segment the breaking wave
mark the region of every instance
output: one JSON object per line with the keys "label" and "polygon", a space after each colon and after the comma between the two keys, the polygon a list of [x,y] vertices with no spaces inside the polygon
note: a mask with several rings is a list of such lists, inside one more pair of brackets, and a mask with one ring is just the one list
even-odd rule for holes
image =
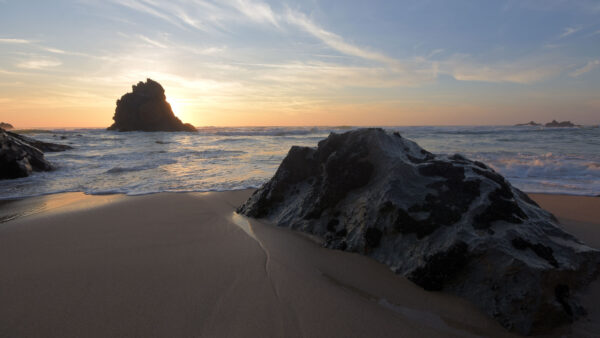
{"label": "breaking wave", "polygon": [[[136,132],[120,133],[98,129],[28,131],[29,136],[45,141],[71,144],[75,149],[67,152],[46,154],[47,159],[57,167],[56,171],[37,173],[27,178],[0,181],[0,199],[18,198],[70,191],[79,191],[91,194],[108,194],[117,193],[133,195],[163,192],[216,191],[255,188],[267,181],[275,172],[292,145],[309,146],[314,147],[331,132],[339,133],[356,128],[348,126],[332,127],[260,127],[230,128],[202,127],[198,133],[150,133]],[[486,163],[502,174],[515,186],[527,192],[559,193],[596,196],[600,194],[600,128],[568,128],[488,127],[391,127],[387,129],[399,132],[433,153],[453,154],[458,153]]]}

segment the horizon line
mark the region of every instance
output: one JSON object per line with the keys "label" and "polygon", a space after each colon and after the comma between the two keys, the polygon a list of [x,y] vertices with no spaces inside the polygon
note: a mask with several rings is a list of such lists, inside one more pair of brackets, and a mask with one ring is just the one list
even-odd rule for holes
{"label": "horizon line", "polygon": [[[509,127],[518,126],[515,124],[442,124],[436,125],[432,124],[412,125],[398,125],[394,124],[386,125],[345,125],[340,125],[201,125],[193,125],[194,127],[203,129],[208,128],[382,128],[405,127]],[[99,126],[59,126],[55,127],[45,126],[28,126],[26,127],[15,127],[9,130],[15,131],[24,130],[32,130],[75,129],[106,129],[109,127]],[[575,125],[585,127],[596,127],[600,126],[600,122],[596,123]],[[541,122],[539,126],[544,126],[545,123]],[[555,120],[561,122],[563,121]]]}

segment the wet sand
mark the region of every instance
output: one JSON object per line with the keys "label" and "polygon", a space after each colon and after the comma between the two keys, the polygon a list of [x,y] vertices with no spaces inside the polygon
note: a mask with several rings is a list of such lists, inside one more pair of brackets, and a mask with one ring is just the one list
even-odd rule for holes
{"label": "wet sand", "polygon": [[[325,249],[305,235],[239,216],[233,212],[252,192],[247,191],[193,194],[159,194],[136,197],[121,197],[90,204],[73,201],[48,207],[35,213],[27,213],[0,224],[0,337],[131,337],[230,336],[293,337],[307,336],[330,337],[419,336],[429,337],[510,336],[499,324],[483,315],[468,302],[454,296],[425,291],[371,259],[355,254]],[[592,246],[600,247],[600,206],[600,198],[593,200],[591,218],[571,214],[582,203],[558,196],[559,202],[555,210],[548,206],[572,233],[588,234],[583,240]],[[599,283],[595,282],[585,301],[591,316],[586,319],[561,330],[557,334],[593,336],[598,332],[600,295]],[[0,213],[10,211],[16,204],[0,204]],[[539,197],[534,198],[545,207],[547,195]],[[574,202],[573,210],[563,206]],[[47,196],[51,200],[62,196]]]}

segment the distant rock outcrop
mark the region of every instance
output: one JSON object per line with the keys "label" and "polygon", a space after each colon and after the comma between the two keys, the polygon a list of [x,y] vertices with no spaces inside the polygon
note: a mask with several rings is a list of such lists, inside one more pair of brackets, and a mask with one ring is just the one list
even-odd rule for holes
{"label": "distant rock outcrop", "polygon": [[38,149],[44,152],[59,152],[72,149],[74,148],[68,145],[44,142],[22,135],[13,132],[5,131],[8,135],[18,139],[25,143]]}
{"label": "distant rock outcrop", "polygon": [[516,124],[515,126],[540,126],[542,125],[533,121],[531,121],[527,123]]}
{"label": "distant rock outcrop", "polygon": [[[582,127],[579,125],[574,124],[570,121],[565,121],[559,122],[555,120],[554,120],[550,122],[549,122],[544,125],[546,127]],[[517,124],[514,125],[516,126],[542,126],[542,124],[534,122],[535,121],[531,121],[527,123]]]}
{"label": "distant rock outcrop", "polygon": [[14,129],[13,125],[9,124],[11,123],[0,122],[0,128],[6,130]]}
{"label": "distant rock outcrop", "polygon": [[272,179],[254,193],[237,211],[251,217],[266,217],[279,225],[314,234],[322,238],[325,247],[362,253],[378,260],[427,290],[441,290],[459,295],[469,300],[509,329],[526,334],[570,322],[584,313],[575,296],[578,289],[588,284],[597,276],[600,262],[600,252],[589,247],[561,229],[553,215],[542,209],[524,193],[513,187],[500,175],[483,163],[469,160],[458,154],[451,156],[434,155],[396,133],[392,134],[380,129],[360,129],[340,134],[332,134],[318,144],[318,148],[292,147]]}
{"label": "distant rock outcrop", "polygon": [[574,124],[570,121],[565,121],[559,122],[555,120],[545,124],[545,127],[577,127],[579,126]]}
{"label": "distant rock outcrop", "polygon": [[175,116],[170,105],[166,100],[165,92],[162,86],[157,82],[149,79],[145,82],[140,82],[136,85],[132,85],[132,92],[124,95],[117,101],[117,105],[113,119],[115,123],[107,129],[124,132],[127,131],[166,131],[170,132],[179,131],[198,131],[190,124],[183,124],[180,119]]}
{"label": "distant rock outcrop", "polygon": [[29,176],[34,171],[48,171],[53,169],[52,165],[45,159],[42,151],[61,151],[73,148],[69,146],[42,142],[20,135],[6,131],[0,127],[0,179],[11,179]]}

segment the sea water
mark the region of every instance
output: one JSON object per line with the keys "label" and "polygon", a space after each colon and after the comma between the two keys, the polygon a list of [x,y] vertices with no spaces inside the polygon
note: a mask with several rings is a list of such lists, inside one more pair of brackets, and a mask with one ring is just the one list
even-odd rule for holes
{"label": "sea water", "polygon": [[[71,145],[75,149],[57,153],[46,153],[46,158],[56,167],[55,171],[36,173],[26,178],[0,181],[0,200],[64,192],[83,192],[89,194],[122,194],[135,195],[164,192],[224,191],[259,187],[272,176],[292,145],[316,147],[318,143],[332,132],[340,133],[354,128],[299,127],[214,128],[200,128],[198,133],[136,132],[119,133],[100,129],[41,130],[26,132],[28,136],[44,141]],[[415,141],[426,150],[438,154],[460,153],[468,158],[484,162],[506,177],[513,185],[526,192],[553,193],[600,196],[600,128],[489,127],[469,127],[385,127]]]}

